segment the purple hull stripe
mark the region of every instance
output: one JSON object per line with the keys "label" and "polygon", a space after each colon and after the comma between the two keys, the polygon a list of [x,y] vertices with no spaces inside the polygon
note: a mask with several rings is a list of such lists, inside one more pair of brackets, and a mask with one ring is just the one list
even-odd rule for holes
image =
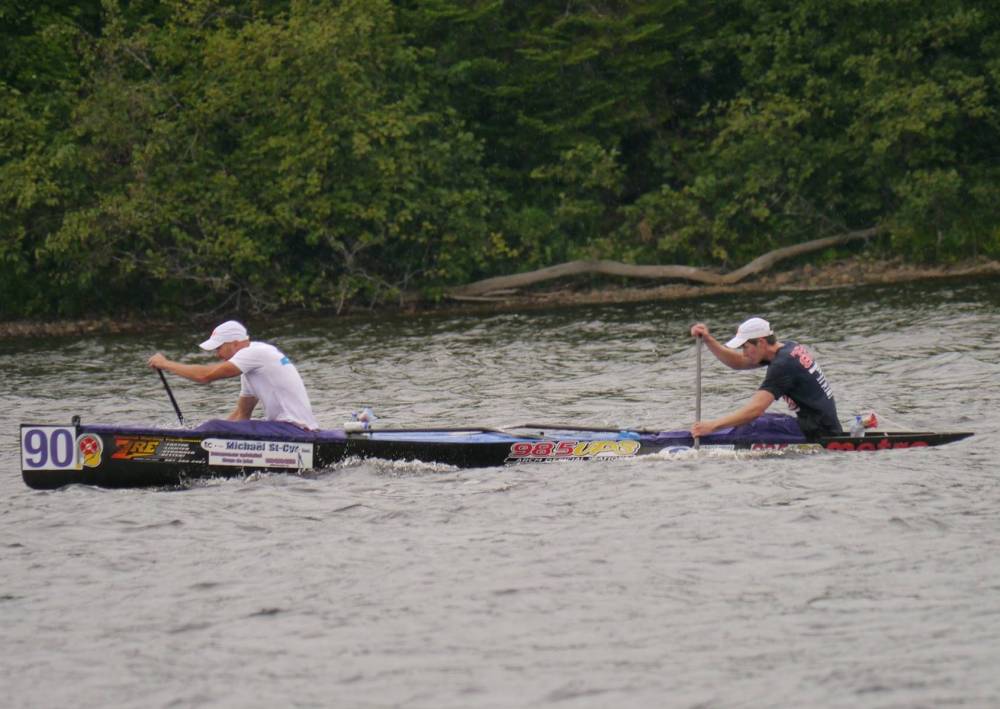
{"label": "purple hull stripe", "polygon": [[[348,437],[342,429],[307,431],[289,423],[263,420],[233,421],[215,419],[207,421],[193,429],[172,429],[137,426],[98,424],[84,426],[87,431],[112,434],[150,434],[182,437],[194,434],[203,437],[209,436],[258,438],[308,442],[341,441]],[[780,414],[765,414],[754,421],[734,428],[726,428],[701,438],[701,443],[707,445],[724,445],[747,441],[780,444],[803,443],[805,439],[794,417]],[[469,443],[523,440],[517,433],[437,432],[414,432],[374,433],[372,437],[379,440],[463,442]],[[552,439],[594,440],[620,437],[637,439],[646,444],[665,446],[689,446],[694,443],[690,434],[686,429],[655,433],[633,434],[561,431],[553,431],[548,437]]]}
{"label": "purple hull stripe", "polygon": [[346,436],[342,430],[335,430],[308,431],[288,422],[258,420],[236,421],[214,419],[204,422],[193,430],[202,433],[210,433],[216,435],[244,435],[250,437],[275,438],[306,441],[345,440]]}
{"label": "purple hull stripe", "polygon": [[165,428],[142,426],[99,424],[84,426],[87,431],[98,433],[119,434],[151,434],[183,437],[195,434],[202,436],[238,436],[252,438],[279,438],[283,440],[311,442],[345,440],[347,435],[341,430],[307,431],[291,423],[265,420],[234,421],[214,419],[205,422],[193,429]]}

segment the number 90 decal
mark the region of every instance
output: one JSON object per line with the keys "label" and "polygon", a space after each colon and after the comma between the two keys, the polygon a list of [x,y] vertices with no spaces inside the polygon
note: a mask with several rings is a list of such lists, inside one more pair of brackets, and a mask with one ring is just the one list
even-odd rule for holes
{"label": "number 90 decal", "polygon": [[93,434],[76,435],[76,430],[72,427],[44,426],[21,426],[21,462],[23,470],[51,470],[80,469],[84,466],[96,467],[100,462],[103,445],[100,437]]}

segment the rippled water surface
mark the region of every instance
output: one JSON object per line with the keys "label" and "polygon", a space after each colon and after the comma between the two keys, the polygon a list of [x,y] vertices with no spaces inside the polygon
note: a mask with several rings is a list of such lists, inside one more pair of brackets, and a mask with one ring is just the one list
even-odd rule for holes
{"label": "rippled water surface", "polygon": [[[883,707],[998,706],[1000,693],[1000,282],[992,280],[481,316],[250,322],[252,336],[276,343],[298,363],[323,426],[335,427],[366,404],[391,425],[510,424],[533,420],[681,428],[694,418],[695,354],[686,326],[700,318],[722,337],[750,314],[769,316],[780,336],[810,343],[837,393],[841,415],[874,408],[889,429],[975,430],[974,438],[938,449],[766,457],[708,454],[602,463],[562,463],[464,471],[423,464],[353,463],[305,476],[275,475],[199,484],[185,490],[28,489],[19,478],[18,423],[64,423],[79,412],[87,421],[173,424],[173,412],[157,377],[143,364],[154,350],[197,363],[198,328],[158,337],[125,336],[0,341],[0,633],[0,679],[7,707],[235,706],[452,707]],[[728,371],[705,353],[704,414],[717,416],[751,396],[762,373]],[[239,388],[233,379],[200,386],[173,378],[174,393],[192,422],[229,412]]]}

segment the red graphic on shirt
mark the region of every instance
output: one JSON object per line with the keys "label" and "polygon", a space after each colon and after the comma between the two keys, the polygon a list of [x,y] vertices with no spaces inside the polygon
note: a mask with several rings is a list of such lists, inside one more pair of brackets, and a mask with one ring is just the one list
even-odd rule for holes
{"label": "red graphic on shirt", "polygon": [[809,369],[813,366],[814,362],[810,353],[803,345],[798,345],[791,351],[791,356],[799,360],[804,368]]}

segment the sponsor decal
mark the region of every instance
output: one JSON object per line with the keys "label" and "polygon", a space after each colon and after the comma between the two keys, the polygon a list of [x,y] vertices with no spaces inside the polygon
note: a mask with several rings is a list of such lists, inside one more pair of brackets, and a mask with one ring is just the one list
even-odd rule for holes
{"label": "sponsor decal", "polygon": [[698,452],[716,454],[744,454],[748,451],[765,453],[770,452],[784,452],[812,453],[823,449],[818,444],[798,443],[765,443],[743,444],[738,445],[733,443],[700,443],[699,449],[695,448],[691,445],[675,445],[665,446],[657,452],[661,455],[693,454]]}
{"label": "sponsor decal", "polygon": [[874,440],[860,442],[856,444],[851,441],[831,441],[827,443],[825,447],[829,450],[850,451],[862,451],[866,450],[870,451],[892,449],[902,449],[924,447],[930,446],[926,441],[892,441],[886,438],[883,438],[877,442]]}
{"label": "sponsor decal", "polygon": [[559,441],[538,441],[513,443],[507,460],[520,462],[558,460],[578,460],[594,458],[617,458],[634,456],[640,448],[640,442],[633,440],[601,440],[587,441],[561,440]]}
{"label": "sponsor decal", "polygon": [[100,465],[103,448],[103,443],[100,437],[93,434],[81,434],[76,441],[82,466],[89,467],[96,467]]}
{"label": "sponsor decal", "polygon": [[127,435],[129,436],[115,436],[115,452],[111,455],[111,459],[144,462],[155,462],[178,463],[197,461],[203,457],[199,455],[196,439],[186,439]]}
{"label": "sponsor decal", "polygon": [[313,443],[303,442],[226,439],[209,438],[202,441],[200,446],[208,453],[209,465],[261,468],[283,468],[300,470],[313,468]]}
{"label": "sponsor decal", "polygon": [[750,451],[772,451],[804,453],[812,453],[823,449],[821,445],[813,443],[753,443],[750,447]]}

